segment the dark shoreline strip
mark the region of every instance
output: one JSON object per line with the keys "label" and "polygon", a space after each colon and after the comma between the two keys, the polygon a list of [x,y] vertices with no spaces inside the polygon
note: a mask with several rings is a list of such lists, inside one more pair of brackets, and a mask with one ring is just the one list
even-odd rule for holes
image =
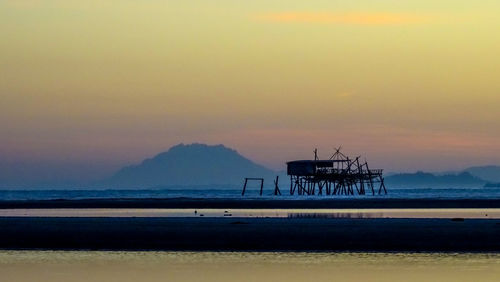
{"label": "dark shoreline strip", "polygon": [[454,221],[447,219],[296,219],[284,218],[141,218],[37,218],[8,217],[0,219],[0,249],[51,249],[74,250],[180,250],[202,251],[206,250],[223,251],[398,251],[421,252],[500,252],[500,220],[474,220]]}
{"label": "dark shoreline strip", "polygon": [[310,209],[319,208],[335,208],[339,209],[346,208],[500,208],[500,199],[351,199],[289,200],[232,199],[214,198],[204,199],[194,198],[174,198],[170,199],[92,199],[70,200],[18,200],[0,201],[0,209],[27,208],[245,208],[249,209],[256,208],[306,208]]}

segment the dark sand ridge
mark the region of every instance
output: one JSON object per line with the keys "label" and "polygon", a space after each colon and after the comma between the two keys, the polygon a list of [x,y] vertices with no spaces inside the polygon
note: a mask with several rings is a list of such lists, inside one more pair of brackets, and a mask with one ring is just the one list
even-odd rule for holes
{"label": "dark sand ridge", "polygon": [[309,209],[322,208],[335,208],[339,209],[368,208],[500,208],[500,199],[391,199],[316,199],[312,200],[308,199],[287,200],[271,199],[232,199],[210,198],[206,199],[194,198],[174,198],[170,199],[92,199],[70,200],[24,200],[0,201],[0,209],[27,208],[248,208],[305,208]]}
{"label": "dark sand ridge", "polygon": [[329,219],[307,218],[143,218],[60,218],[5,217],[0,219],[0,248],[7,249],[92,249],[115,250],[218,250],[235,251],[244,250],[267,251],[284,251],[288,250],[301,251],[424,251],[437,252],[441,251],[464,252],[500,252],[500,220],[468,219],[464,220],[436,219]]}

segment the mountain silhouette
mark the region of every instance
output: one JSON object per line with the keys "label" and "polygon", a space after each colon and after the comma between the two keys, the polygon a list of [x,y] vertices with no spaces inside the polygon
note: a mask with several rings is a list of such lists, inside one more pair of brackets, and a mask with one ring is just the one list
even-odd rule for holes
{"label": "mountain silhouette", "polygon": [[500,166],[497,166],[492,165],[488,166],[479,166],[467,168],[465,171],[475,176],[490,182],[493,182],[500,183]]}
{"label": "mountain silhouette", "polygon": [[269,182],[276,176],[276,172],[259,165],[244,157],[234,150],[221,145],[210,145],[194,143],[188,145],[180,144],[173,147],[167,151],[159,154],[136,165],[125,167],[117,172],[110,178],[104,181],[104,184],[113,188],[152,188],[176,186],[205,186],[209,185],[230,186],[236,186],[241,187],[245,177],[260,177],[264,178]]}

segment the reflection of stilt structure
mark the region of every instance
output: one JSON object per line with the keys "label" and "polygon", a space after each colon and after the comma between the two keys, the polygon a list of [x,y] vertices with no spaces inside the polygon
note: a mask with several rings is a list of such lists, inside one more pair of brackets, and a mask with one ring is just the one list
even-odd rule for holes
{"label": "reflection of stilt structure", "polygon": [[375,184],[379,184],[378,194],[387,193],[382,173],[383,169],[370,169],[367,162],[360,163],[359,157],[352,159],[341,153],[339,147],[330,159],[326,160],[319,160],[317,154],[317,150],[315,150],[315,160],[300,160],[287,162],[287,172],[290,177],[290,194],[307,195],[324,195],[366,195],[366,189],[371,190],[373,196],[376,194]]}

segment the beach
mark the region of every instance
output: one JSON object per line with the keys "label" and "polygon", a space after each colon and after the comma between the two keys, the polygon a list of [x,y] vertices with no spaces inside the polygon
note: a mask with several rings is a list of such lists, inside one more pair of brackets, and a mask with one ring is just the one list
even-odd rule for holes
{"label": "beach", "polygon": [[385,251],[440,252],[500,252],[500,242],[497,237],[500,232],[500,219],[354,219],[310,218],[211,218],[207,217],[183,218],[153,218],[131,217],[126,218],[26,217],[1,217],[0,222],[0,249],[51,249],[74,250],[137,250],[248,251]]}
{"label": "beach", "polygon": [[61,200],[21,200],[0,202],[0,249],[116,250],[230,251],[362,251],[459,252],[500,252],[500,220],[496,214],[500,204],[499,199],[463,199],[459,200],[441,199],[296,199],[292,200],[201,198],[176,198],[172,199],[83,199]]}

